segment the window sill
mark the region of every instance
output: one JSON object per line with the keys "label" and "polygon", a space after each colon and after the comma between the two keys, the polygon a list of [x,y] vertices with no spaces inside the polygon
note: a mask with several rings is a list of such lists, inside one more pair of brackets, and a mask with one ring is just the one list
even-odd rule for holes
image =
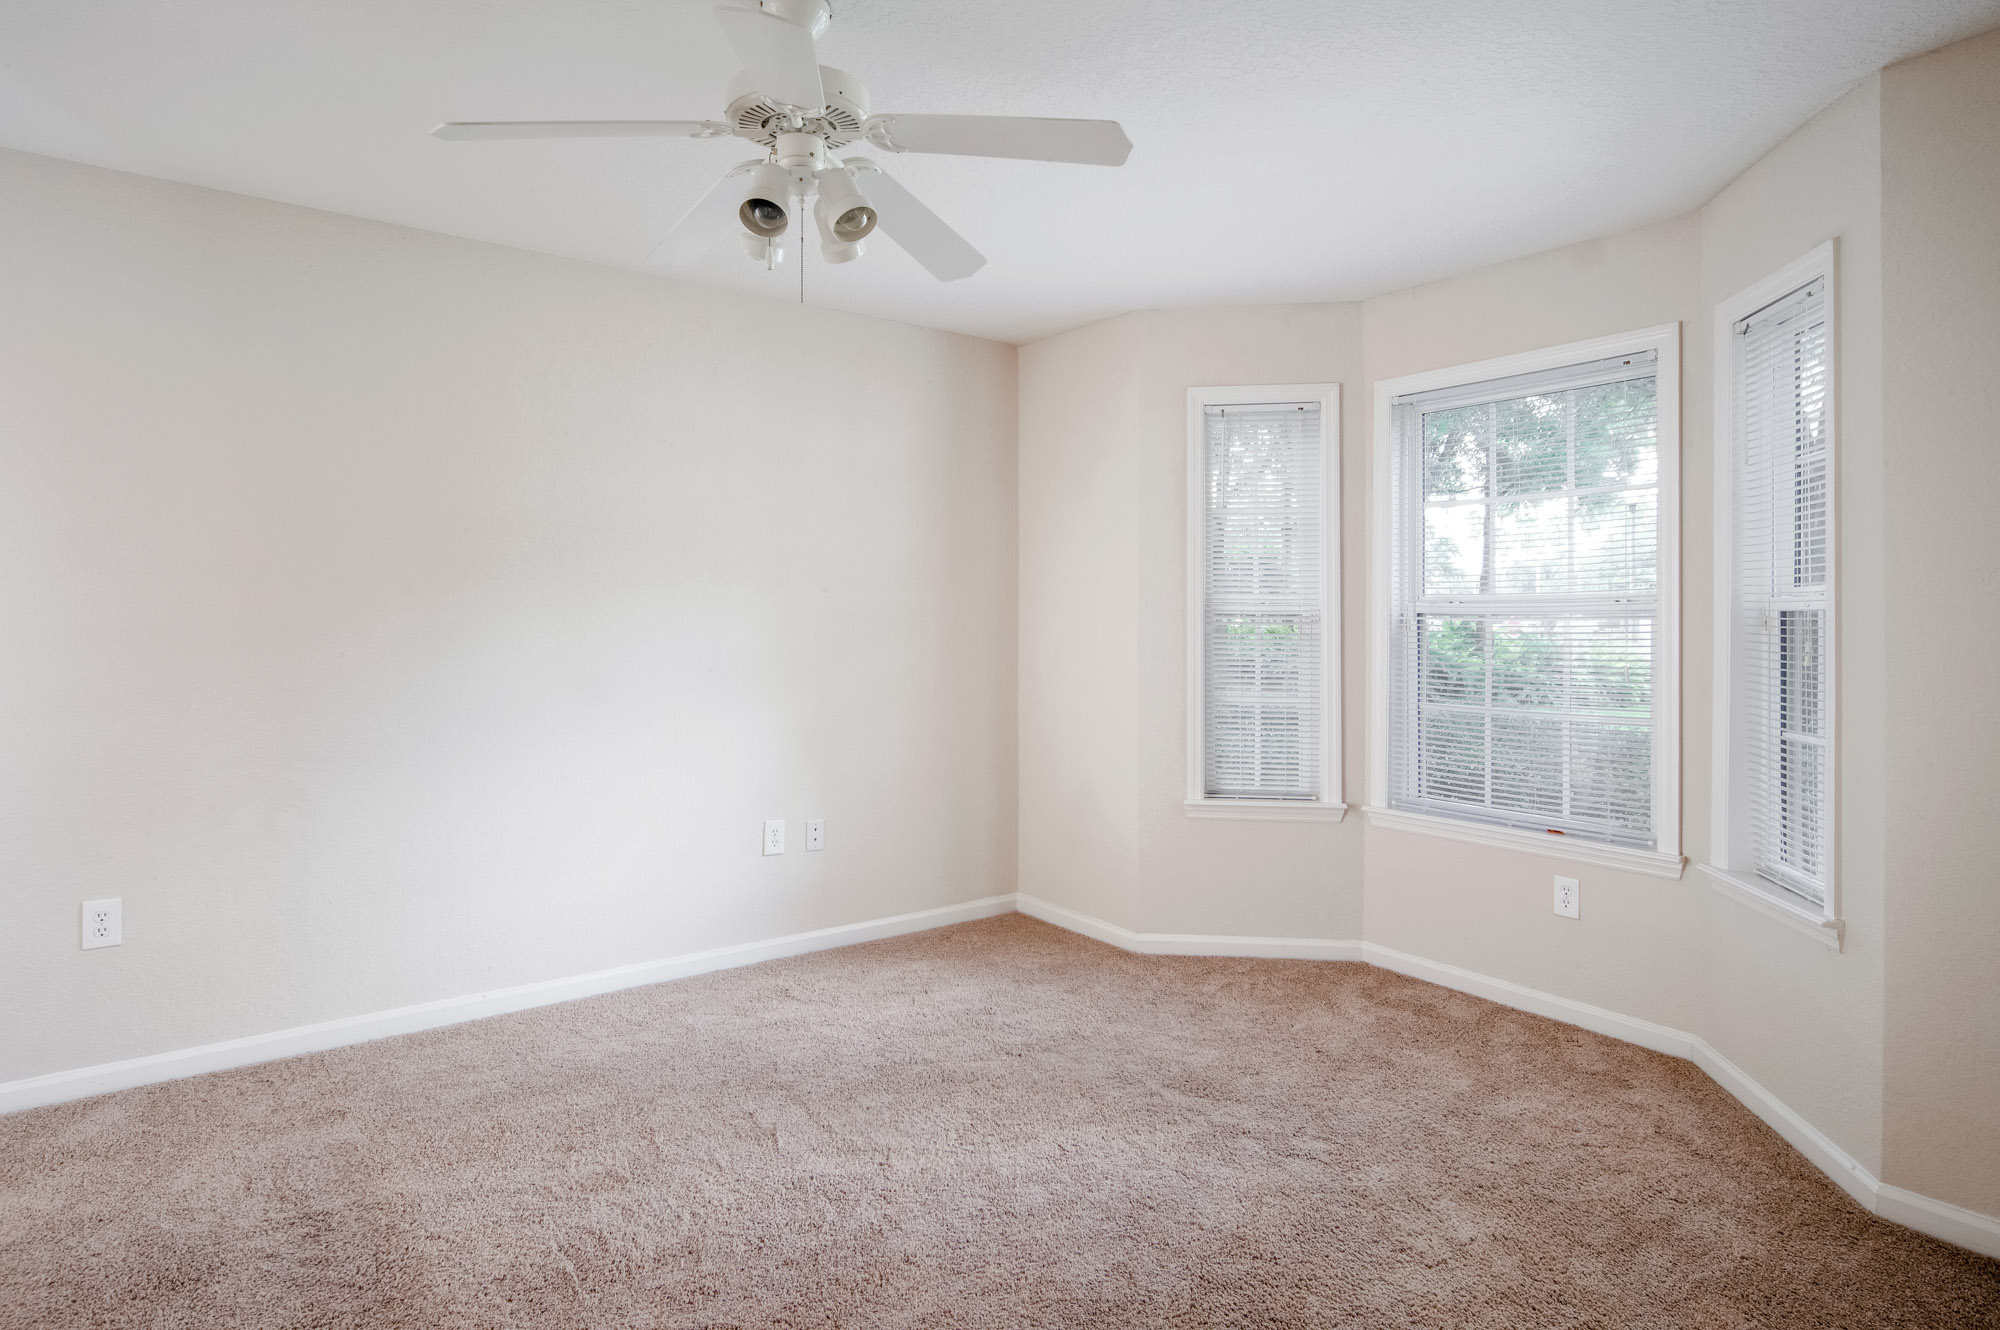
{"label": "window sill", "polygon": [[1365,809],[1370,825],[1536,854],[1676,880],[1681,877],[1687,862],[1683,856],[1491,825],[1402,810],[1370,806]]}
{"label": "window sill", "polygon": [[1762,886],[1758,880],[1703,864],[1697,864],[1697,870],[1719,894],[1801,933],[1808,935],[1835,952],[1844,950],[1844,922],[1837,919],[1830,920],[1804,902],[1796,904],[1780,895],[1780,888]]}
{"label": "window sill", "polygon": [[1347,810],[1347,804],[1283,800],[1190,799],[1184,801],[1186,816],[1194,818],[1240,820],[1338,822],[1342,820]]}

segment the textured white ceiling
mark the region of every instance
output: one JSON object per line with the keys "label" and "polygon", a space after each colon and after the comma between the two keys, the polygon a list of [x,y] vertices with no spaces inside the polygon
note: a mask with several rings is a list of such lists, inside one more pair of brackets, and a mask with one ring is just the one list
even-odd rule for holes
{"label": "textured white ceiling", "polygon": [[[1852,83],[1881,65],[2000,24],[2000,0],[1159,0],[838,0],[820,58],[861,76],[878,111],[1105,117],[1122,120],[1136,148],[1124,169],[873,154],[990,258],[974,278],[940,286],[885,239],[841,269],[808,260],[810,302],[1020,341],[1132,308],[1185,304],[1352,299],[1629,226],[1695,206]],[[0,145],[631,268],[717,176],[755,151],[739,140],[437,143],[425,131],[442,119],[719,117],[734,64],[704,0],[6,0],[0,7]],[[771,275],[725,245],[689,278],[796,300],[796,267]]]}

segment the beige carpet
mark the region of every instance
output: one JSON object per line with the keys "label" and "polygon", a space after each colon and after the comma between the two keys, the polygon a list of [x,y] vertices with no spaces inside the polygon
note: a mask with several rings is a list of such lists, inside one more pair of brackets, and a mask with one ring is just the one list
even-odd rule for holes
{"label": "beige carpet", "polygon": [[0,1118],[0,1326],[40,1330],[74,1326],[747,1327],[1917,1327],[2000,1326],[2000,1266],[1868,1216],[1690,1064],[1357,964],[1135,957],[1016,915]]}

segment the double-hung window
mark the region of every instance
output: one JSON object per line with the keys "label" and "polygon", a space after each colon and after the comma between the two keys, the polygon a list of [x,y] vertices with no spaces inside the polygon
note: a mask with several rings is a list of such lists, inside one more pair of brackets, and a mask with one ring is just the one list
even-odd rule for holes
{"label": "double-hung window", "polygon": [[1833,739],[1833,603],[1831,598],[1832,370],[1829,318],[1832,250],[1827,245],[1718,309],[1718,455],[1726,464],[1718,478],[1717,784],[1712,853],[1715,868],[1739,884],[1763,891],[1815,921],[1832,925]]}
{"label": "double-hung window", "polygon": [[1389,823],[1610,861],[1673,876],[1679,874],[1672,536],[1677,458],[1677,329],[1669,328],[1383,384],[1384,425],[1378,495],[1383,573],[1381,762],[1376,803]]}
{"label": "double-hung window", "polygon": [[1189,713],[1187,810],[1191,815],[1263,818],[1337,818],[1344,809],[1339,791],[1337,565],[1338,387],[1326,384],[1191,390],[1189,395],[1188,658]]}

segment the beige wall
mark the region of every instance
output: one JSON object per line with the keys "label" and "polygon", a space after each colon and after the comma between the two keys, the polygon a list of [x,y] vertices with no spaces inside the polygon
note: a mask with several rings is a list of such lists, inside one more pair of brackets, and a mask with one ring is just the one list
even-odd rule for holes
{"label": "beige wall", "polygon": [[[1360,827],[1355,819],[1339,825],[1190,819],[1186,815],[1186,665],[1185,648],[1186,392],[1193,386],[1339,381],[1349,389],[1344,403],[1345,665],[1351,679],[1359,669],[1364,491],[1360,485],[1359,310],[1349,305],[1143,312],[1026,346],[1021,353],[1021,890],[1139,931],[1353,939],[1360,932]],[[1347,689],[1346,724],[1363,721],[1359,692]],[[1350,759],[1345,779],[1352,787],[1360,772]]]}
{"label": "beige wall", "polygon": [[[1362,829],[1356,824],[1280,823],[1188,818],[1184,805],[1187,789],[1186,532],[1188,459],[1186,391],[1192,386],[1355,381],[1360,357],[1360,311],[1353,305],[1310,305],[1265,309],[1166,310],[1136,317],[1144,332],[1133,428],[1139,439],[1139,641],[1136,695],[1142,719],[1139,747],[1139,874],[1145,901],[1144,931],[1347,939],[1358,937]],[[1343,572],[1350,575],[1365,541],[1359,396],[1349,391],[1342,400]],[[1363,587],[1344,574],[1343,671],[1351,678],[1359,668]],[[1344,729],[1364,723],[1358,692],[1343,690]],[[1348,768],[1342,782],[1351,787],[1359,772]]]}
{"label": "beige wall", "polygon": [[[15,154],[0,154],[0,978],[0,1080],[1009,892],[1015,879],[1015,350],[1003,345],[746,297]],[[79,951],[78,901],[123,896],[125,945]],[[761,819],[791,819],[792,853],[759,857]],[[804,817],[827,819],[828,850],[802,854]]]}
{"label": "beige wall", "polygon": [[[1692,1028],[1699,1010],[1700,943],[1694,884],[1562,861],[1533,853],[1496,850],[1399,830],[1368,828],[1364,936],[1369,941],[1681,1029]],[[1668,323],[1682,324],[1684,372],[1704,362],[1707,341],[1699,326],[1700,227],[1697,218],[1684,219],[1519,260],[1367,302],[1363,309],[1368,381],[1384,379]],[[1552,878],[1559,872],[1580,879],[1581,919],[1562,919],[1551,912]],[[1684,405],[1683,458],[1705,452],[1706,434]],[[1704,614],[1705,588],[1683,585],[1684,625]],[[1706,797],[1692,770],[1684,772],[1684,799]],[[1684,508],[1702,502],[1683,488]]]}
{"label": "beige wall", "polygon": [[[1871,77],[1792,135],[1702,209],[1702,317],[1712,333],[1713,308],[1829,239],[1836,240],[1836,366],[1838,658],[1837,893],[1846,928],[1844,951],[1837,954],[1716,892],[1703,893],[1706,967],[1698,1029],[1710,1043],[1874,1172],[1881,1170],[1884,769],[1883,578],[1882,279],[1880,79]],[[1713,451],[1704,446],[1685,473],[1688,492],[1699,497],[1686,511],[1685,577],[1703,593],[1687,624],[1689,714],[1684,732],[1689,770],[1690,857],[1708,857],[1710,812],[1707,777],[1712,761],[1709,658],[1713,648]],[[1712,418],[1712,351],[1691,376],[1691,415],[1708,436]]]}
{"label": "beige wall", "polygon": [[1136,391],[1137,327],[1133,320],[1114,320],[1022,348],[1019,359],[1019,782],[1019,890],[1101,918],[1137,918],[1137,755],[1139,718],[1135,698],[1138,605],[1136,451],[1139,441],[1128,424]]}
{"label": "beige wall", "polygon": [[2000,491],[2000,103],[2000,31],[1889,68],[1882,76],[1886,469],[1888,723],[1885,1179],[1987,1214],[2000,1214],[2000,820],[1994,805],[2000,793],[2000,546],[1992,499]]}

